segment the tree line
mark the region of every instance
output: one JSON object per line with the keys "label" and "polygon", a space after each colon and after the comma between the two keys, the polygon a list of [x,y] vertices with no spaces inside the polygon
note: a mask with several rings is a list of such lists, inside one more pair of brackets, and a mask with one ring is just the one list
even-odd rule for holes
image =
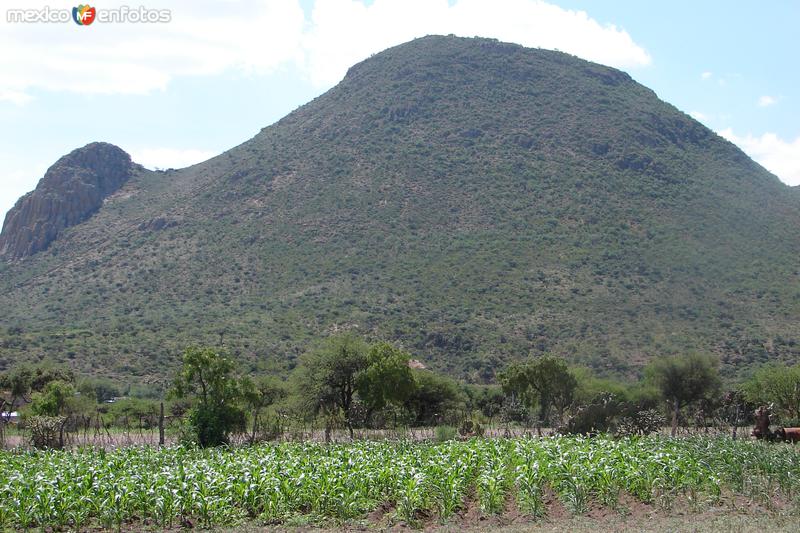
{"label": "tree line", "polygon": [[327,441],[334,429],[345,428],[352,439],[356,428],[374,429],[431,426],[456,429],[463,435],[482,435],[487,425],[509,428],[530,428],[540,433],[544,427],[563,433],[648,434],[668,424],[674,436],[681,425],[709,426],[715,420],[735,429],[751,422],[755,406],[770,404],[784,425],[796,424],[800,413],[800,365],[769,364],[757,370],[747,381],[724,388],[715,357],[697,353],[657,358],[646,367],[640,379],[626,382],[597,376],[587,368],[569,366],[563,358],[550,355],[515,362],[498,371],[495,385],[469,385],[412,364],[412,354],[386,341],[370,343],[352,334],[331,336],[306,353],[288,378],[243,375],[225,351],[207,347],[189,347],[183,354],[181,368],[169,384],[165,399],[119,398],[121,391],[113,382],[100,378],[79,379],[66,367],[22,365],[0,375],[0,411],[6,413],[1,426],[8,422],[8,414],[23,405],[24,420],[39,423],[56,418],[63,423],[73,416],[104,416],[108,425],[129,424],[131,420],[152,426],[159,415],[159,404],[166,399],[169,413],[180,419],[179,438],[205,447],[229,443],[233,435],[243,435],[250,442],[278,437],[295,425],[312,422],[319,423]]}

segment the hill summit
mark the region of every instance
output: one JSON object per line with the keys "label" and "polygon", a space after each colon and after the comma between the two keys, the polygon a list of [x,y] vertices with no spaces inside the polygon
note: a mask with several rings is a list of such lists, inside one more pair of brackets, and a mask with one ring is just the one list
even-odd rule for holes
{"label": "hill summit", "polygon": [[492,380],[495,370],[508,359],[551,352],[609,373],[633,373],[651,356],[697,350],[719,354],[729,374],[768,359],[800,359],[800,232],[800,205],[794,192],[736,148],[620,71],[560,53],[486,40],[433,36],[392,48],[352,67],[340,84],[240,145],[204,163],[180,170],[153,173],[134,165],[120,187],[87,220],[63,226],[45,251],[0,265],[0,368],[28,356],[69,360],[80,370],[104,374],[164,376],[186,344],[222,344],[254,369],[287,369],[312,339],[345,329],[400,342],[428,366],[478,381]]}

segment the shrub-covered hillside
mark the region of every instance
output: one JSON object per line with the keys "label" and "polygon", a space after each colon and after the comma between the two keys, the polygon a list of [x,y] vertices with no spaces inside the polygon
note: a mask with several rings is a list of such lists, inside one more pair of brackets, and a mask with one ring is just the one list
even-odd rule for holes
{"label": "shrub-covered hillside", "polygon": [[183,169],[152,173],[139,169],[90,219],[63,231],[47,250],[0,266],[0,369],[23,359],[51,358],[70,362],[82,372],[159,377],[172,370],[186,344],[222,344],[255,369],[291,368],[309,340],[344,329],[398,341],[430,367],[476,381],[491,380],[502,362],[528,354],[557,353],[607,373],[632,373],[654,355],[692,351],[718,353],[729,375],[766,360],[800,360],[800,202],[797,195],[736,148],[619,71],[558,53],[479,39],[428,36],[388,50],[352,67],[340,84],[241,145],[205,163]]}

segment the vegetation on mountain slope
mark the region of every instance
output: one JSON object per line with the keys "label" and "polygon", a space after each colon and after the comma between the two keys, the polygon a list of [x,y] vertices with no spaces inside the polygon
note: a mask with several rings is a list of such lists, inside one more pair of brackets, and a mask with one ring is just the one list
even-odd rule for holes
{"label": "vegetation on mountain slope", "polygon": [[431,367],[475,381],[488,381],[506,360],[552,352],[607,374],[635,374],[652,356],[693,351],[718,354],[725,374],[743,373],[756,363],[800,360],[800,233],[800,204],[795,193],[729,143],[620,72],[563,54],[480,39],[428,37],[384,51],[353,67],[340,84],[241,145],[198,166],[163,172],[138,171],[89,221],[65,230],[47,250],[22,261],[0,264],[0,369],[20,360],[57,359],[88,373],[161,377],[176,367],[183,348],[195,343],[225,345],[252,370],[288,371],[311,340],[342,330],[397,341]]}

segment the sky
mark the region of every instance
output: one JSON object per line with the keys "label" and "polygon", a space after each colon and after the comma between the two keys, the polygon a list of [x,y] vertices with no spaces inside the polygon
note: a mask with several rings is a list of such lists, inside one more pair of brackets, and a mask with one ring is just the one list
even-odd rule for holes
{"label": "sky", "polygon": [[[200,162],[239,144],[339,82],[349,66],[391,46],[431,33],[491,37],[532,47],[556,49],[624,70],[669,102],[734,143],[789,185],[800,185],[800,108],[797,24],[800,19],[800,2],[795,0],[760,2],[729,0],[650,2],[634,0],[179,0],[106,1],[96,4],[95,21],[81,26],[71,19],[74,3],[55,0],[0,0],[0,218],[21,195],[33,189],[48,167],[64,154],[95,140],[115,143],[148,168],[178,168]],[[33,9],[32,22],[10,20],[10,13]],[[136,15],[154,22],[136,22]],[[43,22],[45,18],[69,20]]]}

